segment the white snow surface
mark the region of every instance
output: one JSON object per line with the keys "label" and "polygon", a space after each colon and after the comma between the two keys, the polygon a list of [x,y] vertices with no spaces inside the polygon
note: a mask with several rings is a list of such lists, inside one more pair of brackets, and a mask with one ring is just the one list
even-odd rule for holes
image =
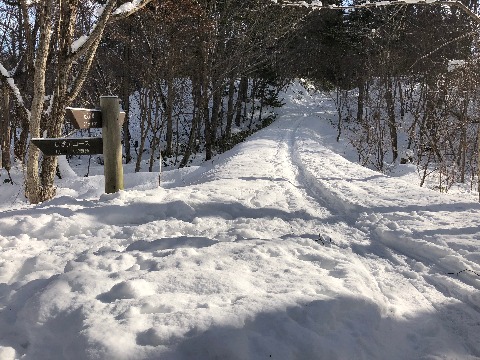
{"label": "white snow surface", "polygon": [[[0,356],[1,360],[110,359],[392,359],[480,359],[480,205],[466,195],[445,195],[421,188],[403,177],[393,178],[364,168],[343,157],[344,148],[335,142],[335,131],[327,119],[334,116],[326,97],[311,96],[297,85],[288,92],[282,115],[273,124],[207,165],[162,173],[162,188],[157,187],[157,174],[126,173],[126,191],[104,196],[102,175],[83,177],[69,170],[58,184],[58,197],[39,205],[27,205],[15,198],[14,185],[0,184]],[[61,168],[68,168],[68,163],[62,158]]]}

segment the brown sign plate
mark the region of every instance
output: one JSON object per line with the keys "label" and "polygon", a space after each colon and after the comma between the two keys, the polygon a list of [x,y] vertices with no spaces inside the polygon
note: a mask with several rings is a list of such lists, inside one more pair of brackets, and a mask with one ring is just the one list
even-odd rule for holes
{"label": "brown sign plate", "polygon": [[70,155],[90,155],[103,153],[103,140],[99,137],[94,138],[67,138],[51,139],[35,138],[30,141],[41,150],[45,156]]}
{"label": "brown sign plate", "polygon": [[[66,113],[67,117],[76,129],[102,128],[102,115],[101,110],[97,109],[92,109],[72,108],[68,107],[70,108],[66,108]],[[120,124],[123,124],[125,117],[125,112],[121,111],[119,117]]]}
{"label": "brown sign plate", "polygon": [[102,115],[100,110],[96,109],[88,109],[70,108],[66,108],[66,114],[68,119],[69,119],[76,129],[102,128]]}

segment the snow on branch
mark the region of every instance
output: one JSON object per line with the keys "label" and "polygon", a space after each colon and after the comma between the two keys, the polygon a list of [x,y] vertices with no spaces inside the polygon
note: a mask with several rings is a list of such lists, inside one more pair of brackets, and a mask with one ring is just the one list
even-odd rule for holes
{"label": "snow on branch", "polygon": [[99,18],[97,22],[93,27],[89,35],[83,35],[78,39],[73,42],[71,46],[71,51],[73,55],[72,61],[76,61],[88,51],[90,50],[92,45],[96,43],[99,37],[101,37],[115,5],[115,1],[109,0],[98,12],[99,14]]}
{"label": "snow on branch", "polygon": [[127,17],[140,10],[153,0],[134,0],[125,3],[119,6],[113,13],[113,15],[115,19]]}
{"label": "snow on branch", "polygon": [[272,2],[281,6],[290,6],[305,7],[317,10],[325,9],[346,10],[350,10],[377,7],[407,5],[441,5],[453,7],[457,7],[469,16],[473,20],[480,25],[480,16],[476,14],[460,1],[454,0],[405,0],[383,1],[373,2],[367,1],[361,4],[355,5],[323,5],[322,1],[315,0],[308,4],[306,1],[294,2],[280,2],[276,0],[272,0]]}
{"label": "snow on branch", "polygon": [[139,0],[135,0],[123,4],[118,7],[114,12],[113,14],[116,15],[120,15],[134,11],[136,11],[140,4],[145,1]]}
{"label": "snow on branch", "polygon": [[26,112],[29,118],[30,114],[30,113],[28,109],[26,109],[24,101],[19,89],[9,71],[4,67],[2,63],[0,63],[0,73],[3,78],[5,78],[6,82],[7,82],[16,98],[18,103]]}
{"label": "snow on branch", "polygon": [[123,18],[127,17],[140,10],[153,0],[135,0],[127,2],[114,9],[116,1],[108,0],[106,4],[97,10],[97,14],[99,18],[96,24],[95,23],[90,34],[81,36],[71,44],[71,51],[73,55],[72,61],[76,61],[87,52],[91,49],[92,45],[98,44],[98,40],[103,34],[103,32],[107,24],[110,20],[114,21]]}

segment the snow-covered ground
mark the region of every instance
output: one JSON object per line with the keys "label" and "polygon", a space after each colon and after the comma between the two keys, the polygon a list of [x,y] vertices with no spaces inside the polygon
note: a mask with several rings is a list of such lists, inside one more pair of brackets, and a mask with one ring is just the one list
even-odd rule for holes
{"label": "snow-covered ground", "polygon": [[126,174],[126,191],[112,195],[103,195],[103,179],[100,175],[84,178],[64,164],[57,198],[34,207],[23,203],[18,185],[0,184],[0,359],[50,360],[61,359],[302,359],[480,359],[480,204],[466,194],[446,195],[418,187],[412,179],[416,172],[405,165],[402,178],[391,178],[349,162],[349,153],[335,142],[336,135],[327,118],[334,117],[326,98],[310,96],[297,87],[290,91],[280,119],[240,145],[206,165],[162,173],[162,188],[157,187],[158,174]]}

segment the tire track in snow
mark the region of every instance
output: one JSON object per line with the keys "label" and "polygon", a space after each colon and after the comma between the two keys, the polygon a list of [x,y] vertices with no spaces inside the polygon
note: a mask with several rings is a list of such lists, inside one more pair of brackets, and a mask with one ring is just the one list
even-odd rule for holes
{"label": "tire track in snow", "polygon": [[[442,327],[456,339],[459,333],[458,342],[462,335],[466,337],[470,328],[458,319],[469,315],[468,309],[458,318],[458,311],[453,315],[436,303],[438,299],[436,289],[427,282],[410,276],[417,272],[410,265],[402,260],[402,255],[397,253],[388,247],[382,242],[370,242],[372,235],[370,229],[358,227],[358,218],[365,209],[357,204],[346,202],[336,191],[321,183],[302,161],[296,141],[301,122],[297,121],[289,134],[287,141],[289,153],[288,160],[283,163],[289,165],[291,172],[295,174],[295,181],[289,184],[303,191],[310,206],[316,206],[325,208],[333,215],[327,219],[324,228],[334,238],[350,233],[350,239],[340,243],[340,247],[335,249],[339,256],[346,256],[354,263],[359,275],[357,279],[367,290],[365,295],[381,308],[383,312],[382,316],[389,318],[408,318],[412,316],[401,311],[405,304],[418,306],[419,313],[424,312],[434,314],[441,312],[440,316],[433,315],[435,325],[429,324],[423,324],[419,326],[418,330],[425,332],[433,331],[436,327]],[[433,351],[427,344],[418,344],[419,348],[416,352],[419,358]],[[471,354],[478,354],[478,350],[473,344],[477,342],[474,337],[464,342]],[[367,250],[350,252],[354,244],[357,248],[369,244]],[[328,276],[337,276],[338,270],[332,270]],[[445,327],[444,323],[451,324]],[[374,250],[373,254],[368,250]],[[375,235],[374,240],[378,240]]]}
{"label": "tire track in snow", "polygon": [[[297,196],[300,196],[307,204],[308,202],[311,211],[317,212],[321,209],[323,214],[327,213],[330,218],[331,213],[325,205],[318,202],[316,197],[309,194],[308,188],[303,185],[299,177],[299,168],[296,166],[292,156],[292,149],[294,142],[295,133],[301,123],[302,119],[297,119],[293,126],[282,129],[284,134],[279,143],[275,157],[278,161],[275,167],[278,174],[286,175],[284,180],[289,188],[290,193],[295,192]],[[279,160],[283,158],[283,162]]]}
{"label": "tire track in snow", "polygon": [[[390,290],[373,275],[379,266],[384,268],[390,266],[384,259],[377,257],[372,261],[361,256],[350,252],[349,245],[353,242],[360,244],[368,244],[368,234],[354,226],[356,220],[347,215],[347,211],[344,207],[334,205],[335,196],[331,193],[325,196],[326,190],[318,188],[318,183],[311,181],[315,178],[308,173],[302,163],[296,147],[297,132],[302,123],[302,119],[298,119],[291,128],[285,129],[286,136],[281,140],[287,145],[283,150],[285,160],[277,173],[284,173],[287,167],[292,178],[288,181],[296,190],[302,193],[305,201],[312,207],[327,209],[330,215],[323,224],[319,224],[319,237],[326,233],[331,238],[336,239],[333,246],[339,257],[346,257],[356,264],[357,271],[362,274],[368,288],[370,288],[372,299],[376,303],[388,304],[391,292],[396,292],[395,287]],[[382,278],[388,278],[392,284],[402,282],[402,286],[410,290],[416,290],[409,282],[399,277],[393,269],[389,273],[383,272]],[[420,293],[415,301],[420,304],[424,298]],[[336,271],[331,271],[330,276],[338,276]],[[344,204],[337,201],[339,205]]]}
{"label": "tire track in snow", "polygon": [[[305,157],[300,153],[306,149],[295,142],[297,138],[304,138],[298,136],[299,126],[296,126],[292,134],[291,156],[293,165],[298,169],[298,181],[318,203],[331,210],[337,218],[342,218],[347,226],[357,229],[359,235],[373,240],[369,248],[360,252],[356,251],[364,266],[373,270],[373,264],[367,256],[377,255],[376,261],[384,261],[387,257],[390,264],[390,271],[397,274],[410,284],[417,294],[425,299],[436,310],[449,326],[451,332],[465,337],[465,344],[474,356],[480,356],[480,349],[477,345],[480,339],[479,335],[469,335],[469,331],[472,321],[480,320],[480,313],[479,298],[474,296],[474,292],[480,290],[480,280],[472,277],[453,278],[446,275],[454,269],[460,274],[468,266],[476,272],[475,264],[465,259],[458,253],[448,246],[443,246],[421,239],[415,239],[414,234],[407,232],[400,228],[391,213],[384,213],[378,218],[376,206],[367,206],[355,202],[356,198],[351,201],[342,192],[343,188],[333,188],[327,178],[343,177],[347,174],[340,174],[337,167],[329,163],[329,150],[323,148],[324,161],[320,170],[334,170],[330,173],[314,174]],[[460,301],[469,306],[452,314],[445,305],[451,300]],[[418,263],[423,264],[423,271],[418,269]],[[473,319],[468,324],[460,319]],[[402,209],[391,210],[393,215]],[[439,301],[439,294],[443,294],[443,301]],[[450,260],[447,265],[443,262],[446,258]],[[415,278],[416,274],[421,274],[420,278]],[[347,189],[352,193],[356,189]],[[378,281],[377,286],[383,287]],[[370,196],[374,194],[365,194]]]}
{"label": "tire track in snow", "polygon": [[[291,123],[283,129],[285,133],[279,144],[276,157],[283,160],[277,165],[277,174],[282,174],[287,182],[290,189],[303,197],[304,204],[308,204],[312,208],[322,209],[330,214],[324,222],[318,224],[319,235],[326,234],[336,240],[332,246],[320,246],[319,255],[327,251],[332,258],[343,259],[349,263],[349,268],[357,269],[354,273],[334,261],[327,276],[342,279],[350,283],[351,288],[361,292],[364,297],[376,305],[385,318],[403,317],[402,311],[395,309],[395,304],[399,304],[399,308],[403,308],[406,303],[416,303],[422,309],[429,311],[434,311],[433,305],[402,275],[396,272],[393,266],[385,259],[378,257],[374,259],[368,259],[352,252],[349,246],[352,240],[359,244],[366,244],[368,240],[368,234],[354,226],[356,220],[344,215],[346,211],[333,206],[309,179],[314,178],[307,175],[296,150],[296,141],[297,131],[302,123],[302,119],[297,119],[292,127]],[[402,296],[398,294],[398,287],[404,289]],[[316,258],[306,257],[305,261],[314,261]],[[327,198],[334,201],[333,194]],[[375,274],[383,274],[377,278]]]}
{"label": "tire track in snow", "polygon": [[[450,247],[420,239],[415,239],[415,234],[398,225],[397,217],[402,211],[401,206],[396,209],[392,207],[389,212],[377,211],[374,205],[370,206],[361,205],[347,199],[338,188],[334,189],[328,184],[329,180],[323,181],[321,179],[332,174],[315,175],[304,161],[298,147],[296,143],[292,147],[292,156],[293,162],[299,171],[300,178],[299,182],[305,183],[304,188],[309,190],[312,196],[316,198],[321,204],[343,219],[348,225],[357,229],[366,236],[373,237],[389,249],[395,252],[428,264],[437,258],[455,257],[463,259],[455,264],[454,258],[447,266],[435,262],[438,272],[446,275],[452,272],[459,273],[468,268],[472,273],[479,273],[480,269],[476,269],[474,263],[465,259]],[[480,290],[480,279],[466,279],[462,280],[467,284]],[[431,221],[417,214],[413,215],[403,212],[407,220],[414,220]],[[328,171],[333,168],[327,164],[322,167]],[[332,176],[338,176],[334,172]],[[375,195],[370,193],[370,197]],[[388,179],[394,181],[396,179]]]}

